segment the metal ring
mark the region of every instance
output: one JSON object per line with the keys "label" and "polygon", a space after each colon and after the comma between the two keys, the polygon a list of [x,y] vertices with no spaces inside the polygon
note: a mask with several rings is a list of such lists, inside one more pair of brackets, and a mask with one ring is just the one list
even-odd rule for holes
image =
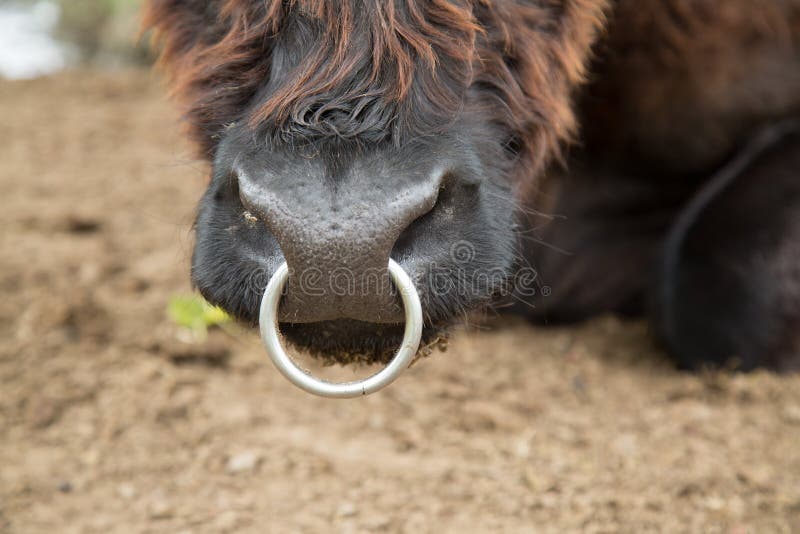
{"label": "metal ring", "polygon": [[389,272],[401,295],[405,310],[406,320],[404,335],[401,346],[393,359],[383,370],[363,380],[344,383],[333,383],[315,377],[298,367],[283,348],[279,333],[277,316],[283,289],[289,277],[289,270],[286,262],[276,271],[266,287],[260,308],[260,331],[263,342],[269,356],[275,366],[290,382],[309,393],[328,398],[352,398],[366,395],[379,391],[393,382],[408,368],[417,352],[422,335],[423,319],[420,298],[410,276],[391,258],[388,265]]}

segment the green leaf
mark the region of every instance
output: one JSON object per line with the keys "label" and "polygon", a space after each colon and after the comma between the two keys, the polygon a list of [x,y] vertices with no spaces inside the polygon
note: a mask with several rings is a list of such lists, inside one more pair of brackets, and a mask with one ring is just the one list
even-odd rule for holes
{"label": "green leaf", "polygon": [[206,301],[199,295],[179,295],[171,298],[168,307],[168,314],[171,320],[176,324],[191,330],[200,337],[204,337],[207,331],[208,327],[223,325],[231,321],[231,317],[223,310],[219,307],[213,306]]}

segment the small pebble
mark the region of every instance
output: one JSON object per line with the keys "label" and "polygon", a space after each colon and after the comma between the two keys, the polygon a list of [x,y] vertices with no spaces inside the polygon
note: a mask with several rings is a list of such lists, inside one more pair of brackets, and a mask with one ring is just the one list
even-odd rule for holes
{"label": "small pebble", "polygon": [[713,496],[706,498],[704,503],[707,509],[714,511],[719,511],[726,507],[726,502],[721,498],[716,496]]}
{"label": "small pebble", "polygon": [[229,474],[235,474],[254,471],[260,461],[260,457],[258,453],[251,451],[240,453],[229,457],[226,468]]}
{"label": "small pebble", "polygon": [[783,413],[783,419],[788,423],[796,425],[800,425],[800,405],[789,405],[784,408]]}
{"label": "small pebble", "polygon": [[163,500],[155,500],[150,502],[148,509],[149,518],[157,520],[168,519],[174,516],[174,510],[170,504]]}
{"label": "small pebble", "polygon": [[136,489],[130,484],[122,484],[118,486],[117,491],[118,495],[123,498],[129,500],[136,496]]}
{"label": "small pebble", "polygon": [[342,517],[351,517],[357,514],[357,510],[354,504],[347,502],[340,504],[337,510],[337,516]]}

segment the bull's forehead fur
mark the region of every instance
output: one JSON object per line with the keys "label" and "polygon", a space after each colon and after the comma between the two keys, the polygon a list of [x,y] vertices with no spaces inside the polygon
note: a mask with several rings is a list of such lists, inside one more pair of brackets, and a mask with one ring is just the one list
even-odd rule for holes
{"label": "bull's forehead fur", "polygon": [[233,122],[246,122],[256,130],[265,127],[277,135],[297,133],[358,137],[377,142],[398,133],[413,136],[428,133],[460,110],[468,90],[479,91],[494,121],[517,138],[523,163],[529,174],[557,151],[560,142],[571,135],[575,122],[571,109],[572,88],[582,80],[589,49],[602,22],[607,0],[149,0],[144,24],[153,29],[161,48],[161,62],[169,73],[175,96],[183,103],[190,132],[205,157],[211,159],[221,133]]}

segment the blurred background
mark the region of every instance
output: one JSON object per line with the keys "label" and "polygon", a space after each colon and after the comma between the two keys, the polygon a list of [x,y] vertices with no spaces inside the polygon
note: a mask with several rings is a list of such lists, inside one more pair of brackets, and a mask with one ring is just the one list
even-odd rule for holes
{"label": "blurred background", "polygon": [[[189,282],[193,215],[209,172],[180,134],[181,120],[159,76],[150,70],[151,54],[138,42],[138,0],[0,0],[0,294],[0,533],[438,532],[800,532],[800,377],[760,372],[748,375],[678,373],[652,342],[646,324],[607,318],[572,327],[537,329],[509,319],[453,333],[448,348],[419,362],[394,385],[376,396],[341,403],[311,397],[285,382],[267,361],[258,339],[194,297]],[[371,369],[313,369],[341,380]]]}
{"label": "blurred background", "polygon": [[13,79],[27,78],[53,73],[68,67],[87,65],[99,68],[118,68],[123,65],[141,65],[147,63],[150,59],[145,40],[138,39],[140,0],[1,0],[0,5],[0,76]]}

